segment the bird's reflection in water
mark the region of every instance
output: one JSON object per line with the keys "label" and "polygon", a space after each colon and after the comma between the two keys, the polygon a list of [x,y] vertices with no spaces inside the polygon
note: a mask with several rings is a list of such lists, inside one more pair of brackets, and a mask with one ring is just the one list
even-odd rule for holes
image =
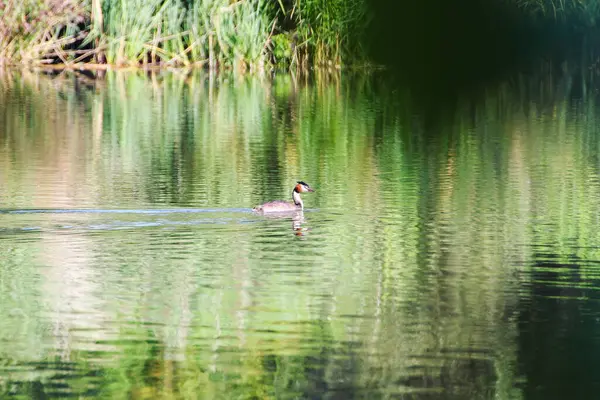
{"label": "bird's reflection in water", "polygon": [[297,211],[292,217],[292,226],[295,236],[304,236],[304,232],[308,231],[308,228],[303,228],[302,225],[305,221],[304,215],[303,211]]}
{"label": "bird's reflection in water", "polygon": [[262,216],[268,219],[279,220],[287,220],[291,219],[292,223],[292,229],[295,236],[304,236],[309,229],[309,228],[301,226],[305,223],[305,220],[303,210],[299,210],[295,211],[266,214]]}

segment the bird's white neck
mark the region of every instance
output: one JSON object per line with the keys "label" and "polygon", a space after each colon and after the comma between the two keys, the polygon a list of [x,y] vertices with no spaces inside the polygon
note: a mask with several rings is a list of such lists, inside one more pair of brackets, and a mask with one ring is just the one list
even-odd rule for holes
{"label": "bird's white neck", "polygon": [[303,203],[300,196],[299,192],[298,192],[295,190],[293,190],[292,193],[292,197],[295,205],[301,207],[299,208],[303,209]]}

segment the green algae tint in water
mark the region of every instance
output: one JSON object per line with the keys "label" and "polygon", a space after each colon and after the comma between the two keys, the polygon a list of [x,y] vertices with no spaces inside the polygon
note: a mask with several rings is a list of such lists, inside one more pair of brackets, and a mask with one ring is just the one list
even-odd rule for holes
{"label": "green algae tint in water", "polygon": [[[497,86],[477,101],[464,101],[426,114],[401,91],[393,92],[367,77],[301,81],[282,75],[271,81],[245,78],[225,80],[198,75],[110,73],[101,79],[2,72],[0,80],[0,398],[224,398],[390,398],[435,399],[591,398],[599,387],[600,314],[598,284],[600,279],[598,111],[594,98],[575,99],[548,88]],[[253,215],[250,207],[267,200],[288,199],[296,179],[308,182],[317,192],[304,195],[306,210],[299,215],[270,218]]]}

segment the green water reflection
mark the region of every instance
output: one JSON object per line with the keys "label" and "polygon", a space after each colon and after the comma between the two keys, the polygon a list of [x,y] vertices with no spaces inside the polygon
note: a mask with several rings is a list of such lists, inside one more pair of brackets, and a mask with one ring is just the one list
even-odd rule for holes
{"label": "green water reflection", "polygon": [[[599,378],[581,373],[600,366],[585,354],[598,348],[598,288],[600,254],[598,224],[600,206],[598,112],[594,98],[573,99],[553,82],[501,84],[477,100],[460,100],[445,109],[425,112],[407,93],[389,88],[374,77],[316,77],[309,80],[283,76],[270,79],[210,77],[201,72],[148,74],[113,72],[100,79],[3,71],[0,75],[0,346],[0,397],[29,398],[95,397],[110,398],[542,398],[595,391]],[[305,211],[301,219],[259,217],[249,208],[268,199],[288,199],[294,181],[303,179],[318,191],[305,197]],[[553,379],[553,370],[576,371],[567,379]],[[580,354],[576,363],[566,355]]]}

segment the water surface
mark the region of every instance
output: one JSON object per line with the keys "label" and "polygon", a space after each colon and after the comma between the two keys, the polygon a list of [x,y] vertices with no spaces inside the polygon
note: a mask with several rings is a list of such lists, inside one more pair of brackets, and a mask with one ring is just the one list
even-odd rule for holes
{"label": "water surface", "polygon": [[[429,109],[404,90],[392,88],[374,77],[317,77],[306,80],[283,75],[272,79],[210,77],[201,72],[145,74],[113,72],[98,80],[69,74],[51,75],[2,71],[0,83],[0,398],[41,398],[369,398],[438,399],[591,398],[600,387],[598,352],[600,348],[600,245],[599,112],[594,95],[576,96],[550,79],[524,80],[493,86],[482,95]],[[288,198],[296,180],[306,180],[317,192],[303,196],[306,209],[301,215],[268,218],[252,214],[251,207],[263,201]]]}

